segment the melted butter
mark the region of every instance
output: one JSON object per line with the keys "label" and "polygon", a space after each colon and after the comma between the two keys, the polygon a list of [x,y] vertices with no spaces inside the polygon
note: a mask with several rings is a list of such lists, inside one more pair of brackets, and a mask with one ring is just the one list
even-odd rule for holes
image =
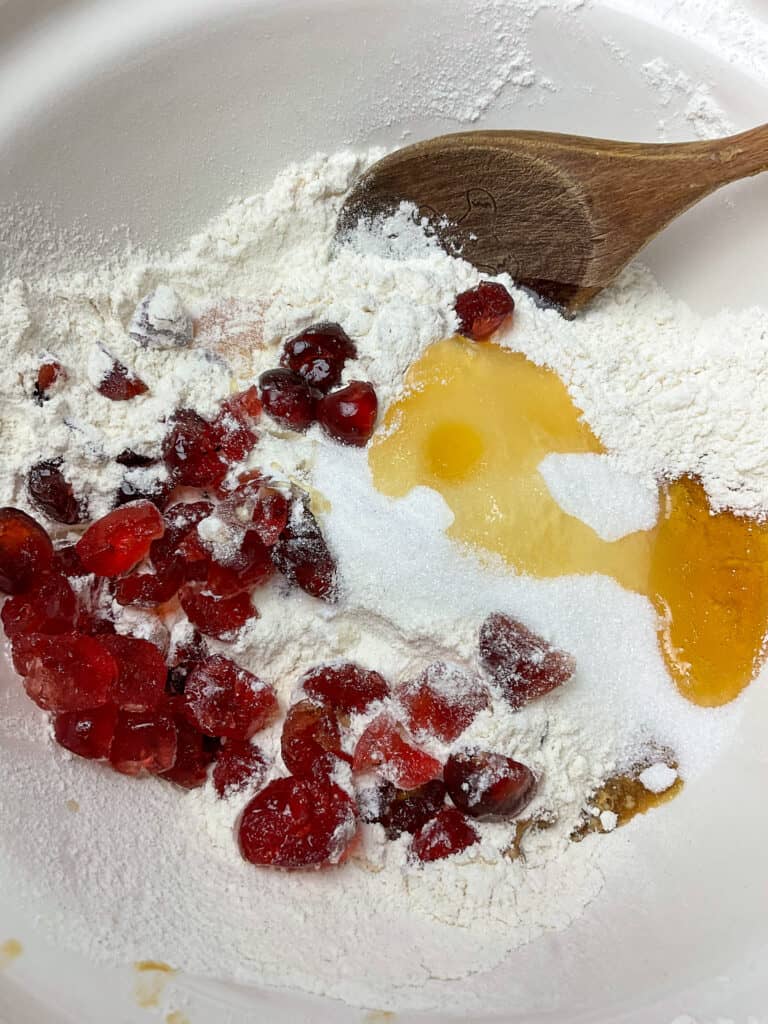
{"label": "melted butter", "polygon": [[384,493],[399,498],[418,485],[433,488],[443,496],[455,517],[449,532],[456,539],[502,556],[516,571],[543,578],[572,574],[602,573],[651,600],[659,615],[659,634],[665,661],[680,691],[694,703],[715,707],[732,699],[751,681],[759,666],[768,616],[768,527],[729,513],[712,514],[702,487],[693,479],[680,479],[664,489],[660,521],[652,531],[639,531],[614,542],[603,541],[590,527],[564,512],[552,497],[536,467],[550,453],[602,453],[602,448],[556,374],[529,361],[523,355],[455,338],[434,344],[408,372],[406,396],[390,408],[368,455],[376,486]]}

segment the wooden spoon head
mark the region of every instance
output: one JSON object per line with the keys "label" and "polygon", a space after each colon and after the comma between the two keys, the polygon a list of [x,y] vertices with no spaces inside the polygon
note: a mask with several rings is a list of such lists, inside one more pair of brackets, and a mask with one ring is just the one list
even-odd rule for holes
{"label": "wooden spoon head", "polygon": [[[526,145],[496,147],[485,139],[487,132],[443,137],[401,150],[379,161],[354,185],[339,215],[338,233],[341,237],[360,221],[394,212],[403,201],[413,204],[420,218],[426,218],[441,244],[452,254],[458,254],[489,275],[507,272],[519,286],[527,287],[568,315],[573,313],[610,281],[591,277],[594,228],[588,196],[566,170]],[[518,133],[506,132],[503,136],[514,137]]]}

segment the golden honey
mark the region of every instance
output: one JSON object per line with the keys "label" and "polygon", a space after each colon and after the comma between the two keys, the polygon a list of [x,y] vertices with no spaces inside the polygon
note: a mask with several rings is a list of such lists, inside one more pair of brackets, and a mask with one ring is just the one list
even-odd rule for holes
{"label": "golden honey", "polygon": [[375,485],[384,493],[398,498],[420,484],[440,492],[455,516],[449,534],[458,540],[502,556],[515,571],[539,577],[598,573],[610,576],[625,588],[647,595],[658,612],[660,641],[666,664],[681,693],[696,704],[714,706],[729,702],[751,681],[760,665],[768,615],[768,526],[728,512],[713,514],[700,483],[686,477],[663,488],[659,521],[652,531],[639,531],[612,543],[601,539],[589,526],[564,512],[551,495],[537,467],[551,453],[599,453],[603,450],[557,375],[516,353],[455,338],[434,344],[408,372],[405,396],[388,410],[369,455]]}

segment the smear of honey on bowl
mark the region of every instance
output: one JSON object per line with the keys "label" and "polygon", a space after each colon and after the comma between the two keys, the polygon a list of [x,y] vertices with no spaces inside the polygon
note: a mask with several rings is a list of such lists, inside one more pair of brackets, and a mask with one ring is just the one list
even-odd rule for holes
{"label": "smear of honey on bowl", "polygon": [[170,977],[175,974],[176,970],[163,961],[146,960],[137,962],[134,966],[138,974],[135,987],[135,997],[138,1005],[143,1008],[150,1008],[157,1007],[166,984]]}
{"label": "smear of honey on bowl", "polygon": [[537,467],[551,453],[604,453],[558,375],[516,353],[454,337],[434,344],[408,372],[404,397],[389,408],[368,455],[376,487],[388,496],[402,497],[417,485],[438,490],[456,517],[448,533],[458,540],[499,555],[517,571],[544,579],[569,574],[603,574],[650,599],[658,614],[660,645],[669,671],[682,695],[700,706],[719,706],[735,698],[755,676],[764,657],[763,642],[768,624],[768,526],[730,512],[713,513],[700,482],[684,477],[662,488],[660,520],[652,530],[635,532],[615,542],[604,541],[586,524],[564,512],[551,495]]}
{"label": "smear of honey on bowl", "polygon": [[0,943],[0,970],[7,967],[21,956],[23,951],[22,943],[15,939],[10,939]]}

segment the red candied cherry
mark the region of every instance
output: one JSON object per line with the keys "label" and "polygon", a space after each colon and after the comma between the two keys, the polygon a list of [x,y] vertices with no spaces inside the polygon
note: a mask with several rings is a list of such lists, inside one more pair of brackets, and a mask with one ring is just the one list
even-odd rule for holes
{"label": "red candied cherry", "polygon": [[151,712],[133,713],[121,710],[118,715],[108,759],[115,771],[134,777],[144,771],[154,774],[165,773],[174,766],[177,752],[178,734],[173,718],[161,712]]}
{"label": "red candied cherry", "polygon": [[66,379],[66,373],[61,364],[56,361],[50,361],[40,365],[37,373],[33,396],[37,404],[40,405],[50,397],[49,392],[57,381]]}
{"label": "red candied cherry", "polygon": [[399,726],[389,714],[384,713],[373,720],[359,738],[354,753],[353,770],[357,772],[373,771],[399,788],[409,790],[414,789],[441,775],[442,767],[439,761],[409,744],[403,737]]}
{"label": "red candied cherry", "polygon": [[139,468],[147,468],[156,464],[158,460],[154,457],[138,453],[131,449],[125,449],[115,457],[115,462],[128,468],[136,469]]}
{"label": "red candied cherry", "polygon": [[13,661],[17,672],[24,677],[24,686],[29,697],[44,710],[62,712],[91,709],[107,703],[111,698],[112,690],[117,678],[118,666],[111,654],[99,639],[74,633],[62,634],[26,634],[18,636],[13,643]]}
{"label": "red candied cherry", "polygon": [[144,639],[116,634],[101,637],[103,645],[113,656],[118,666],[118,675],[112,691],[111,699],[122,711],[141,712],[155,710],[164,696],[167,671],[164,658],[158,647]]}
{"label": "red candied cherry", "polygon": [[239,847],[244,859],[254,864],[286,869],[297,869],[338,864],[344,860],[356,835],[357,827],[355,806],[351,798],[339,787],[323,777],[303,778],[289,777],[275,780],[265,787],[245,808],[239,826]]}
{"label": "red candied cherry", "polygon": [[438,778],[412,790],[401,790],[387,782],[377,789],[374,799],[368,801],[367,813],[363,813],[363,820],[382,824],[389,839],[397,839],[404,831],[413,834],[417,832],[429,821],[434,818],[444,805],[446,790],[444,783]]}
{"label": "red candied cherry", "polygon": [[445,807],[418,832],[412,840],[411,852],[419,862],[430,862],[446,858],[467,849],[479,841],[479,834],[471,823],[456,808]]}
{"label": "red candied cherry", "polygon": [[76,546],[73,542],[72,544],[63,545],[55,550],[51,567],[52,571],[71,578],[83,577],[89,573],[84,566],[77,552]]}
{"label": "red candied cherry", "polygon": [[7,637],[11,638],[24,633],[44,633],[53,634],[73,631],[78,617],[78,605],[75,593],[65,576],[50,572],[41,574],[33,586],[23,594],[8,598],[3,607],[0,616]]}
{"label": "red candied cherry", "polygon": [[188,587],[180,592],[181,605],[190,622],[206,635],[221,639],[229,638],[252,618],[258,617],[258,613],[251,602],[249,594],[239,593],[230,597],[219,597]]}
{"label": "red candied cherry", "polygon": [[151,542],[164,534],[164,524],[161,514],[151,502],[140,501],[117,508],[92,524],[76,544],[77,552],[87,570],[101,576],[113,577],[127,573],[149,553]]}
{"label": "red candied cherry", "polygon": [[170,565],[168,569],[157,573],[135,573],[118,579],[115,584],[115,598],[120,605],[135,605],[141,607],[155,607],[170,601],[185,581],[185,576],[182,563]]}
{"label": "red candied cherry", "polygon": [[166,571],[176,559],[180,545],[190,534],[196,534],[196,526],[213,512],[213,504],[204,500],[196,502],[175,504],[163,512],[164,530],[163,536],[152,542],[150,549],[150,559],[158,572]]}
{"label": "red candied cherry", "polygon": [[473,818],[486,819],[511,819],[521,812],[533,797],[536,786],[535,776],[527,766],[501,754],[469,749],[450,755],[444,769],[444,778],[448,793],[457,808]]}
{"label": "red candied cherry", "polygon": [[337,583],[336,564],[306,499],[297,497],[292,503],[288,522],[280,538],[271,549],[273,562],[291,583],[299,587],[312,596],[334,602],[337,595]]}
{"label": "red candied cherry", "polygon": [[275,568],[271,558],[269,549],[262,543],[255,530],[249,530],[245,534],[234,566],[221,565],[213,559],[210,563],[207,576],[207,589],[218,597],[229,597],[250,589],[266,581],[274,572]]}
{"label": "red candied cherry", "polygon": [[218,739],[206,736],[179,715],[173,717],[177,733],[177,744],[175,761],[172,767],[162,773],[162,777],[186,789],[199,788],[207,781],[209,767],[216,759],[220,743]]}
{"label": "red candied cherry", "polygon": [[219,453],[220,436],[217,428],[191,409],[179,409],[172,417],[170,429],[162,443],[163,458],[172,480],[177,484],[201,488],[220,485],[227,471],[227,464]]}
{"label": "red candied cherry", "polygon": [[258,389],[253,386],[245,391],[232,395],[222,403],[220,411],[213,424],[218,436],[218,447],[221,454],[228,463],[241,461],[256,445],[258,436],[252,428],[261,415],[262,406],[258,396]]}
{"label": "red candied cherry", "polygon": [[346,359],[357,357],[356,347],[341,326],[335,323],[325,322],[313,325],[287,341],[284,345],[280,361],[281,366],[292,370],[311,387],[325,393],[340,382]]}
{"label": "red candied cherry", "polygon": [[345,712],[365,712],[373,702],[384,700],[390,693],[388,684],[380,674],[350,662],[337,662],[313,668],[300,680],[304,690],[309,696],[338,711]]}
{"label": "red candied cherry", "polygon": [[515,619],[500,613],[492,613],[481,626],[479,645],[481,660],[485,668],[500,688],[509,703],[515,710],[556,688],[570,679],[575,670],[575,662],[571,655],[553,646]]}
{"label": "red candied cherry", "polygon": [[455,311],[459,321],[459,330],[462,335],[474,341],[485,341],[507,320],[512,316],[515,305],[513,298],[505,287],[499,283],[484,281],[474,288],[461,293],[457,298],[455,304]]}
{"label": "red candied cherry", "polygon": [[170,666],[166,680],[166,693],[174,695],[183,694],[189,674],[197,663],[209,657],[210,652],[207,644],[202,636],[197,630],[193,630],[190,637],[181,643],[176,643],[171,653],[169,660]]}
{"label": "red candied cherry", "polygon": [[57,522],[71,525],[83,522],[87,514],[84,503],[75,496],[71,483],[66,479],[62,471],[60,459],[38,462],[30,468],[27,478],[27,489],[31,502],[49,518]]}
{"label": "red candied cherry", "polygon": [[119,361],[114,361],[110,369],[98,385],[97,390],[105,397],[113,401],[127,401],[148,392],[149,388],[135,373]]}
{"label": "red candied cherry", "polygon": [[295,775],[304,776],[318,771],[326,772],[332,771],[338,757],[348,760],[342,749],[340,730],[337,720],[325,707],[306,700],[293,705],[289,710],[283,725],[281,751],[286,768]]}
{"label": "red candied cherry", "polygon": [[442,662],[435,662],[427,667],[418,677],[405,683],[398,689],[397,696],[406,713],[406,721],[410,729],[416,734],[422,733],[436,737],[446,743],[452,742],[472,723],[479,712],[489,705],[489,694],[479,679],[458,666]]}
{"label": "red candied cherry", "polygon": [[207,735],[231,739],[248,739],[270,722],[276,713],[278,705],[273,687],[222,655],[214,655],[195,665],[187,679],[184,694],[187,715],[199,730]]}
{"label": "red candied cherry", "polygon": [[152,502],[160,511],[164,510],[174,486],[171,480],[157,476],[149,476],[133,473],[129,471],[123,478],[115,495],[113,506],[117,508],[129,503],[141,500]]}
{"label": "red candied cherry", "polygon": [[378,400],[373,386],[369,382],[353,381],[347,385],[324,396],[317,405],[317,419],[327,434],[334,439],[348,445],[361,447],[365,446],[372,435],[375,427],[378,411]]}
{"label": "red candied cherry", "polygon": [[218,796],[222,798],[251,786],[259,786],[266,775],[268,764],[266,757],[259,747],[249,741],[237,740],[228,740],[219,752],[213,772],[213,783]]}
{"label": "red candied cherry", "polygon": [[304,432],[315,420],[315,411],[318,395],[299,375],[288,369],[276,368],[260,375],[259,384],[263,406],[272,418],[285,427],[298,432]]}
{"label": "red candied cherry", "polygon": [[99,760],[108,758],[118,714],[117,708],[111,704],[105,704],[96,708],[84,710],[58,713],[53,718],[54,735],[58,744],[73,753],[84,758]]}
{"label": "red candied cherry", "polygon": [[278,490],[268,487],[263,487],[258,494],[252,516],[255,531],[265,545],[271,547],[276,543],[287,524],[290,511],[290,500]]}
{"label": "red candied cherry", "polygon": [[29,588],[38,575],[50,569],[53,558],[53,545],[44,528],[33,518],[21,510],[11,507],[0,508],[0,591],[11,594],[18,594]]}

